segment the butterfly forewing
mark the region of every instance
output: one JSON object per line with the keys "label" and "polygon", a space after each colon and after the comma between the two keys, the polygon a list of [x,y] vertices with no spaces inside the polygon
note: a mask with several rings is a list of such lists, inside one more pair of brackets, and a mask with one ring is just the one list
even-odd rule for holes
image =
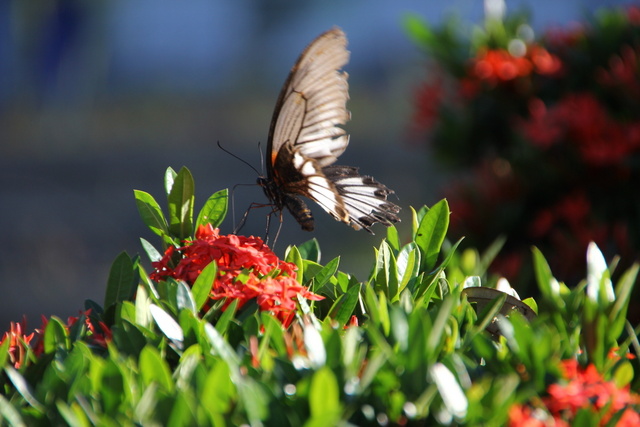
{"label": "butterfly forewing", "polygon": [[339,71],[348,61],[349,53],[346,49],[346,37],[340,29],[333,29],[319,36],[302,54],[292,69],[289,77],[282,90],[274,112],[267,150],[273,154],[278,152],[283,144],[293,144],[301,155],[315,159],[322,167],[333,163],[346,148],[348,140],[345,130],[339,127],[349,120],[350,115],[346,107],[348,96],[347,74]]}
{"label": "butterfly forewing", "polygon": [[346,37],[341,30],[334,28],[318,37],[305,49],[292,69],[278,99],[270,128],[268,146],[267,178],[258,179],[267,195],[278,210],[288,209],[306,231],[313,229],[313,219],[307,207],[296,195],[302,195],[312,199],[337,220],[350,224],[356,229],[363,228],[369,231],[369,226],[376,221],[388,225],[398,221],[399,207],[385,199],[394,192],[370,177],[359,175],[357,168],[346,166],[331,166],[344,151],[349,143],[349,138],[342,126],[351,118],[346,106],[348,98],[348,75],[340,69],[348,62],[349,56]]}

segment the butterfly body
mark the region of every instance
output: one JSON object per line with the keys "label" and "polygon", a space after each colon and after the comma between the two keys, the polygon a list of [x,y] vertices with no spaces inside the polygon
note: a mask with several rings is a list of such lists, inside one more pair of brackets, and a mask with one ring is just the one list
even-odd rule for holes
{"label": "butterfly body", "polygon": [[267,173],[265,177],[258,177],[258,182],[277,211],[287,208],[304,230],[311,231],[314,227],[313,215],[299,195],[312,199],[337,220],[348,224],[357,229],[363,228],[370,232],[369,226],[377,221],[387,225],[400,221],[397,215],[400,208],[386,199],[393,191],[369,176],[360,176],[356,167],[332,165],[348,146],[349,136],[342,127],[351,116],[345,105],[348,99],[347,73],[339,70],[348,62],[349,54],[346,48],[346,37],[341,30],[334,28],[321,35],[305,49],[291,71],[278,98],[270,128],[267,150]]}

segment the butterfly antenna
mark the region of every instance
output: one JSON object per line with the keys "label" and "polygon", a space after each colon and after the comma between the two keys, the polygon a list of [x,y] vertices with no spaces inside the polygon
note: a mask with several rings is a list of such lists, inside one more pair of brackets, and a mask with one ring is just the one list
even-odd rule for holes
{"label": "butterfly antenna", "polygon": [[216,141],[218,146],[221,150],[235,158],[248,166],[255,171],[257,175],[261,175],[261,173],[252,165],[245,160],[236,155],[225,148],[221,145],[220,141]]}

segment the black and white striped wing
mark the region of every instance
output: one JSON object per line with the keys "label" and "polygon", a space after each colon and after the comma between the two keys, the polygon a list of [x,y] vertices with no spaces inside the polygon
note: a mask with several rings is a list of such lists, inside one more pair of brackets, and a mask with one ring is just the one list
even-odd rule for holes
{"label": "black and white striped wing", "polygon": [[387,201],[387,196],[394,192],[370,177],[358,175],[356,167],[331,166],[344,151],[349,143],[349,136],[342,127],[351,117],[346,105],[349,96],[348,91],[347,73],[339,70],[348,62],[349,56],[346,37],[340,29],[335,28],[321,35],[306,48],[292,69],[279,97],[271,124],[267,149],[270,156],[267,167],[269,187],[267,194],[280,208],[287,206],[304,228],[310,228],[302,224],[300,213],[292,211],[298,207],[294,194],[303,195],[313,200],[336,219],[351,225],[357,229],[364,228],[368,230],[371,223],[380,222],[389,225],[400,220],[397,215],[399,207]]}

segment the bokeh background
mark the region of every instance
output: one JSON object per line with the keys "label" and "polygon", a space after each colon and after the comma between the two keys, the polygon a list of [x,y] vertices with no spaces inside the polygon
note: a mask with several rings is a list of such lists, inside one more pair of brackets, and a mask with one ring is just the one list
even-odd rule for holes
{"label": "bokeh background", "polygon": [[[133,188],[150,192],[163,204],[162,180],[165,168],[187,166],[196,178],[197,210],[211,193],[241,183],[255,183],[255,171],[216,148],[216,140],[260,169],[259,141],[264,148],[273,106],[288,71],[303,48],[320,33],[337,24],[348,34],[352,54],[349,66],[352,120],[347,126],[352,142],[340,163],[355,165],[395,190],[403,210],[400,232],[407,236],[410,223],[409,207],[434,204],[447,177],[424,148],[407,143],[415,89],[425,76],[425,58],[409,39],[401,26],[407,13],[416,13],[434,26],[450,15],[457,15],[464,26],[482,21],[485,7],[481,0],[372,2],[367,0],[335,1],[184,0],[180,2],[81,0],[38,2],[0,0],[0,326],[28,315],[30,328],[40,325],[39,315],[76,316],[86,298],[102,302],[110,264],[119,252],[141,253],[139,236],[157,242],[139,219],[132,194]],[[282,253],[287,244],[299,244],[315,236],[321,244],[324,263],[341,254],[341,268],[364,280],[370,267],[373,249],[384,234],[384,227],[375,227],[376,236],[350,230],[312,206],[318,224],[314,233],[302,232],[292,218],[287,217],[275,252]],[[576,21],[595,8],[629,2],[593,0],[506,1],[507,10],[529,9],[535,31]],[[259,186],[240,187],[235,192],[235,215],[240,218],[251,201],[265,201]],[[254,211],[243,233],[263,236],[266,212]],[[232,231],[231,214],[223,225],[223,233]]]}

